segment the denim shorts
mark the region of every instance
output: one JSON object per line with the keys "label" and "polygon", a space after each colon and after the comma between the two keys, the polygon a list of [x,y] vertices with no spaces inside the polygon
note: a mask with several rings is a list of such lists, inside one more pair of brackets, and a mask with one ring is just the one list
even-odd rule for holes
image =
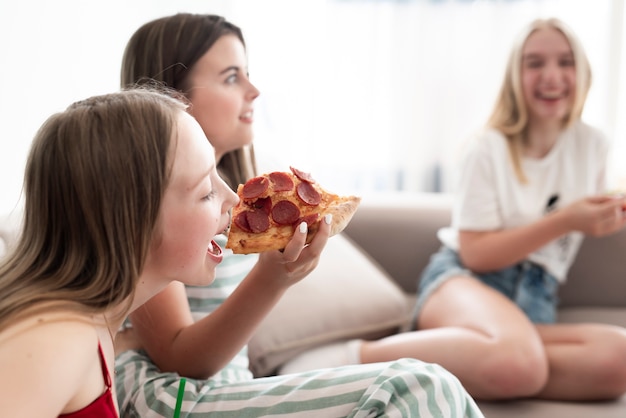
{"label": "denim shorts", "polygon": [[503,294],[517,305],[533,323],[554,323],[556,319],[556,310],[558,303],[558,295],[559,281],[540,266],[529,261],[525,261],[508,268],[498,271],[482,274],[477,274],[464,267],[457,252],[444,246],[432,256],[421,277],[418,288],[418,297],[414,316],[416,320],[425,301],[438,287],[451,278],[459,275],[473,277]]}

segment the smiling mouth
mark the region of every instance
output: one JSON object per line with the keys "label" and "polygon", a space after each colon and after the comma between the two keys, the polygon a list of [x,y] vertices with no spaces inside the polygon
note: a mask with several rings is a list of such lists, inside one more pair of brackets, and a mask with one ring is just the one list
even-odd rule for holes
{"label": "smiling mouth", "polygon": [[561,92],[559,93],[537,93],[536,96],[537,98],[545,100],[555,100],[562,99],[567,97],[567,92]]}

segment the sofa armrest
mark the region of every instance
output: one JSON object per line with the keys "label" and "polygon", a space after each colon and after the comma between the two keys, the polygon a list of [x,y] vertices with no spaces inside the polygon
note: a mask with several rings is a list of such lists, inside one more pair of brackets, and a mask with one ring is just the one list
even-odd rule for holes
{"label": "sofa armrest", "polygon": [[[414,293],[421,273],[431,256],[440,246],[436,233],[439,228],[450,224],[453,197],[449,194],[423,193],[388,193],[363,196],[361,204],[344,233],[361,247],[407,292]],[[587,306],[626,307],[626,229],[607,237],[585,239],[567,280],[560,293],[561,307]]]}

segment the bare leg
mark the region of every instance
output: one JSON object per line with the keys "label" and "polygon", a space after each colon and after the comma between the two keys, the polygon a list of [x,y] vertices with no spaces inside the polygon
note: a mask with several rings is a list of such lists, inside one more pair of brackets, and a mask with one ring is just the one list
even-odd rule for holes
{"label": "bare leg", "polygon": [[481,399],[500,399],[533,396],[542,390],[548,379],[548,364],[542,341],[536,328],[526,317],[522,311],[503,295],[474,279],[466,277],[456,277],[443,284],[426,302],[419,318],[420,331],[401,334],[375,341],[364,342],[361,348],[361,361],[365,363],[391,360],[407,357],[440,364],[457,376],[472,396]]}
{"label": "bare leg", "polygon": [[547,384],[537,396],[547,399],[572,400],[603,400],[617,398],[626,392],[626,330],[620,327],[597,324],[560,324],[556,325],[539,325],[537,328],[545,345],[550,365],[550,376]]}

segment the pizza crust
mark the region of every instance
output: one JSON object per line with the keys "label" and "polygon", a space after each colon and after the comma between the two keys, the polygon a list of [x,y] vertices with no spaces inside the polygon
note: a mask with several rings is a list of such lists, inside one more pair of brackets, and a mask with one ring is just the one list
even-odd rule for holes
{"label": "pizza crust", "polygon": [[332,222],[330,236],[336,235],[341,232],[346,228],[360,204],[361,198],[354,196],[348,196],[350,197],[341,198],[338,203],[330,206],[325,212],[332,214]]}
{"label": "pizza crust", "polygon": [[[342,232],[350,222],[360,203],[361,199],[360,197],[352,196],[348,196],[344,197],[340,197],[322,212],[320,218],[320,222],[323,222],[323,219],[326,214],[332,214],[331,230],[329,236],[331,237]],[[316,234],[319,227],[319,223],[316,223],[308,228],[308,233],[306,243],[310,243]],[[293,232],[287,241],[288,243],[293,235]]]}

